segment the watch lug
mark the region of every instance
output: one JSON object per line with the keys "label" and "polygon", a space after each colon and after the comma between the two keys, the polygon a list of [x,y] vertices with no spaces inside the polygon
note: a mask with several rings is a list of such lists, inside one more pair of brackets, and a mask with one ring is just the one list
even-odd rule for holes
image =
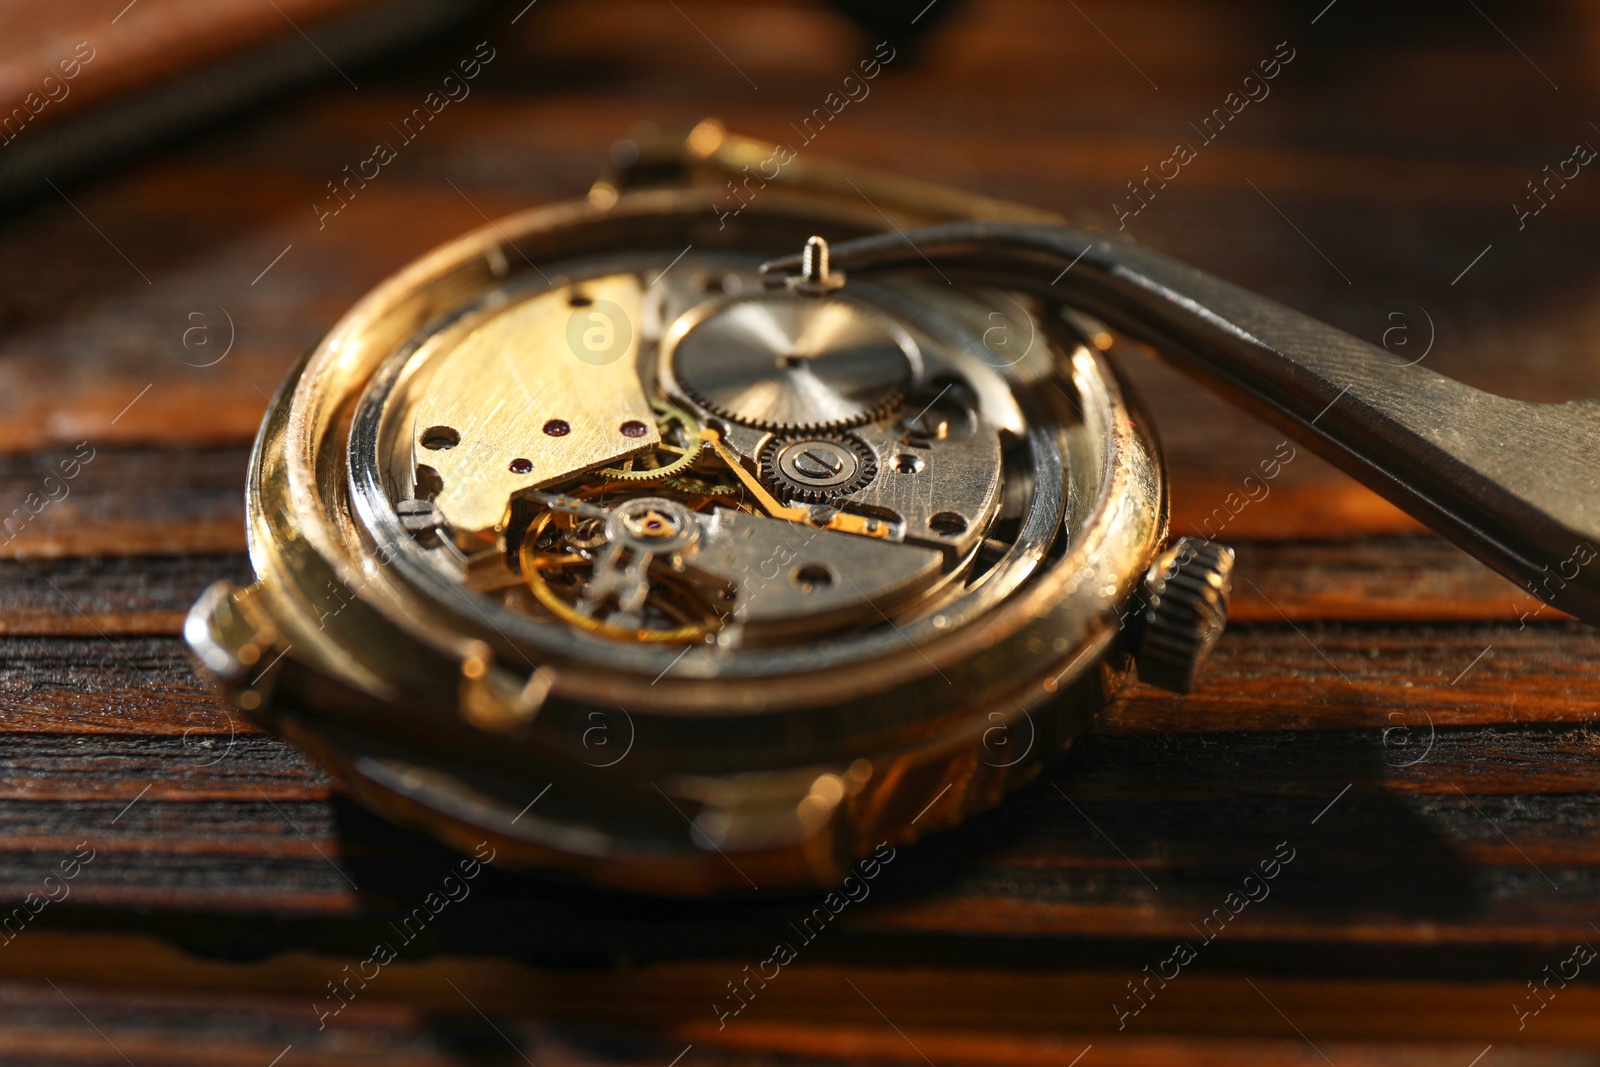
{"label": "watch lug", "polygon": [[551,672],[536,666],[526,679],[494,663],[493,651],[482,642],[475,644],[461,663],[458,693],[460,717],[472,725],[490,733],[517,734],[524,732],[538,715],[553,684]]}
{"label": "watch lug", "polygon": [[211,585],[190,609],[182,631],[192,658],[205,673],[212,677],[232,702],[248,712],[262,708],[286,650],[275,651],[279,636],[261,606],[262,588],[259,582],[241,589],[224,580]]}

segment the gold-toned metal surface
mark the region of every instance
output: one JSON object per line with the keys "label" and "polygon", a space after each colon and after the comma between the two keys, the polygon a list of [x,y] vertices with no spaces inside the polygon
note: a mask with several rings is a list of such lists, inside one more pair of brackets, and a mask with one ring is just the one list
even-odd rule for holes
{"label": "gold-toned metal surface", "polygon": [[448,521],[465,530],[485,530],[501,523],[509,498],[520,490],[547,485],[575,471],[622,460],[660,444],[656,416],[634,370],[639,343],[632,324],[640,320],[641,286],[632,276],[616,276],[548,291],[497,312],[458,337],[447,331],[412,357],[422,365],[411,433],[414,462],[436,473],[442,486],[433,500]]}

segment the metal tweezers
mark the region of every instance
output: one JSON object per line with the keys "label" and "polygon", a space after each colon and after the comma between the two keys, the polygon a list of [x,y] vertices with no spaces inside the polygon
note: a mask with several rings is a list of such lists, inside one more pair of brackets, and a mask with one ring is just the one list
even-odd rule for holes
{"label": "metal tweezers", "polygon": [[[1159,253],[1123,240],[1063,226],[996,223],[952,223],[850,241],[831,248],[832,266],[857,276],[891,271],[937,273],[952,280],[1020,290],[1085,313],[1154,348],[1169,362],[1270,421],[1535,596],[1589,624],[1600,624],[1600,406],[1588,399],[1556,403],[1521,402],[1481,391],[1417,365],[1404,365],[1386,350]],[[772,278],[801,268],[796,255],[763,265]]]}

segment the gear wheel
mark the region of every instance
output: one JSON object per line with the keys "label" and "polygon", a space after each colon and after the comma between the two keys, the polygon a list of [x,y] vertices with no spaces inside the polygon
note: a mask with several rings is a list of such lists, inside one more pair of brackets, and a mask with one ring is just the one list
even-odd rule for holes
{"label": "gear wheel", "polygon": [[726,484],[692,476],[666,478],[662,481],[663,485],[679,491],[713,498],[734,497],[740,493],[740,489],[735,485]]}
{"label": "gear wheel", "polygon": [[760,474],[764,482],[792,500],[810,503],[825,503],[850,495],[871,483],[877,475],[878,465],[874,452],[864,441],[852,434],[829,434],[773,439],[761,450],[759,461]]}
{"label": "gear wheel", "polygon": [[600,475],[614,481],[653,481],[672,477],[689,469],[699,456],[703,448],[698,421],[677,407],[658,400],[650,400],[655,413],[661,444],[645,452],[601,469]]}
{"label": "gear wheel", "polygon": [[920,369],[920,355],[909,335],[869,307],[841,298],[819,300],[782,293],[735,299],[686,329],[672,344],[670,362],[677,385],[704,410],[753,428],[790,433],[840,429],[870,422],[899,406]]}

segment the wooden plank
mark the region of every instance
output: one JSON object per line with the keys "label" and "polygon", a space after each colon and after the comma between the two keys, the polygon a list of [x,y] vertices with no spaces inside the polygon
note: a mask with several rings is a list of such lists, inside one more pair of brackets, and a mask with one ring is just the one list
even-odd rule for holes
{"label": "wooden plank", "polygon": [[89,444],[88,451],[66,448],[19,455],[0,455],[0,501],[10,505],[0,516],[0,560],[96,555],[121,556],[235,553],[244,549],[243,499],[249,452],[241,448],[168,452],[157,449],[103,449]]}
{"label": "wooden plank", "polygon": [[74,558],[59,560],[0,560],[0,634],[15,636],[99,636],[179,633],[190,605],[210,584],[223,579],[242,586],[254,578],[246,556],[217,555]]}
{"label": "wooden plank", "polygon": [[1142,687],[1100,718],[1102,730],[1207,730],[1331,728],[1355,725],[1397,727],[1394,737],[1436,726],[1473,723],[1591,722],[1599,696],[1589,666],[1600,647],[1600,632],[1577,624],[1541,624],[1530,621],[1527,625],[1374,627],[1319,623],[1289,626],[1236,626],[1224,636],[1196,691],[1185,698]]}
{"label": "wooden plank", "polygon": [[[252,49],[295,32],[284,20],[291,16],[316,30],[320,22],[360,6],[360,0],[284,0],[288,14],[277,19],[244,0],[224,0],[198,7],[162,0],[154,0],[128,17],[120,32],[109,29],[125,15],[90,0],[67,0],[50,8],[48,19],[35,9],[15,8],[0,14],[0,38],[6,45],[0,60],[0,115],[23,108],[27,123],[7,129],[8,140],[35,134],[82,110],[157,82],[183,70],[225,60],[238,51]],[[74,57],[81,62],[61,63]]]}
{"label": "wooden plank", "polygon": [[1373,539],[1345,542],[1236,542],[1236,570],[1229,617],[1232,624],[1319,620],[1334,622],[1471,622],[1491,620],[1527,623],[1560,621],[1568,618],[1442,539],[1430,536]]}
{"label": "wooden plank", "polygon": [[194,673],[180,640],[174,637],[95,637],[83,638],[7,638],[3,646],[9,654],[0,663],[0,709],[6,737],[29,733],[72,735],[92,733],[184,740],[200,746],[205,740],[255,733],[241,713],[227,707]]}
{"label": "wooden plank", "polygon": [[195,732],[173,737],[126,737],[111,735],[0,735],[0,763],[7,771],[0,793],[7,800],[100,801],[120,810],[138,799],[140,803],[173,799],[204,800],[318,799],[328,796],[327,776],[278,739],[242,734],[220,736]]}
{"label": "wooden plank", "polygon": [[[1305,942],[1415,946],[1529,944],[1581,936],[1600,897],[1596,772],[1585,762],[1589,729],[1540,726],[1442,729],[1419,758],[1379,730],[1210,734],[1090,735],[1048,777],[960,830],[904,852],[876,902],[843,924],[861,935],[888,933],[961,939],[1165,938],[1179,935],[1217,906],[1262,862],[1287,851],[1286,875],[1227,934],[1228,943]],[[327,779],[279,740],[249,737],[199,754],[180,740],[10,737],[0,749],[8,796],[0,802],[0,897],[14,901],[35,888],[69,839],[90,841],[97,857],[73,892],[76,905],[239,914],[266,908],[286,915],[361,914],[376,922],[429,891],[428,871],[450,869],[450,851],[329,798]],[[525,907],[530,894],[563,923],[524,930],[514,937],[536,953],[612,952],[641,958],[733,941],[794,904],[765,897],[742,905],[636,901],[497,872],[479,883],[478,903],[461,912],[469,945],[473,925]],[[974,942],[960,953],[1015,952]],[[495,925],[502,946],[514,936]]]}
{"label": "wooden plank", "polygon": [[[521,1007],[478,1016],[463,1000],[480,1001],[475,991],[429,1013],[352,1004],[336,1026],[320,1031],[307,1020],[305,997],[265,996],[206,997],[200,990],[189,1012],[174,1011],[156,997],[72,987],[63,990],[106,1035],[100,1036],[47,985],[19,988],[7,998],[11,1022],[0,1047],[18,1061],[41,1065],[124,1064],[111,1042],[138,1064],[259,1067],[292,1045],[292,1064],[310,1067],[373,1063],[413,1067],[516,1062],[519,1053],[533,1063],[659,1067],[683,1052],[682,1067],[768,1063],[775,1053],[817,1063],[923,1063],[922,1054],[940,1064],[1022,1064],[1028,1067],[1060,1067],[1092,1044],[1096,1063],[1125,1067],[1254,1067],[1295,1062],[1317,1054],[1288,1027],[1278,1034],[1247,1036],[1188,1039],[1169,1034],[1125,1035],[1064,1024],[1056,1032],[1015,1034],[922,1025],[899,1031],[880,1020],[824,1025],[822,1020],[754,1020],[714,1033],[698,1021],[657,1029],[582,1021],[550,1022]],[[1484,1047],[1465,1040],[1383,1042],[1333,1038],[1318,1031],[1318,1046],[1345,1067],[1394,1067],[1399,1064],[1465,1064]],[[1573,1062],[1571,1050],[1498,1046],[1496,1063],[1517,1067],[1555,1067]],[[1438,987],[1425,989],[1424,1004],[1441,1005],[1460,990]],[[1255,995],[1242,980],[1221,987],[1228,994]],[[1388,987],[1383,991],[1418,1001],[1415,987]],[[1470,998],[1486,1008],[1493,992]]]}
{"label": "wooden plank", "polygon": [[[666,1063],[687,1052],[683,1064],[737,1062],[764,1052],[853,1062],[1066,1063],[1092,1043],[1113,1064],[1225,1063],[1237,1051],[1253,1062],[1310,1062],[1320,1050],[1340,1063],[1467,1062],[1489,1043],[1513,1042],[1510,1062],[1567,1063],[1534,1047],[1520,1060],[1514,1044],[1520,1035],[1567,1056],[1596,1045],[1595,992],[1576,986],[1566,989],[1519,1035],[1510,1005],[1528,994],[1517,982],[1313,981],[1234,974],[1185,974],[1162,989],[1119,1033],[1113,1003],[1127,1007],[1130,972],[857,966],[805,960],[787,967],[721,1027],[710,1005],[731,1000],[725,982],[743,976],[744,959],[719,959],[606,973],[550,974],[499,961],[401,959],[388,965],[319,1031],[315,1011],[345,962],[296,953],[248,966],[178,957],[171,948],[142,938],[94,939],[98,960],[49,931],[15,943],[15,971],[32,979],[5,992],[23,1035],[53,1030],[63,1038],[92,1032],[64,1001],[70,999],[119,1046],[175,1031],[220,1041],[229,1033],[273,1054],[302,1039],[310,1063],[339,1044],[402,1055],[437,1050],[416,1044],[424,1020],[433,1020],[438,1036],[483,1035],[468,1048],[487,1058],[540,1055],[540,1062]],[[192,1003],[187,1023],[166,1008],[176,996]],[[133,982],[141,972],[162,983],[155,995]],[[1212,1039],[1189,1045],[1180,1036],[1202,1028]],[[41,980],[53,970],[58,992]],[[489,1042],[488,1019],[502,1040]],[[248,991],[220,994],[223,984]],[[606,1030],[622,1040],[599,1042]],[[225,1012],[244,1018],[229,1026]]]}

